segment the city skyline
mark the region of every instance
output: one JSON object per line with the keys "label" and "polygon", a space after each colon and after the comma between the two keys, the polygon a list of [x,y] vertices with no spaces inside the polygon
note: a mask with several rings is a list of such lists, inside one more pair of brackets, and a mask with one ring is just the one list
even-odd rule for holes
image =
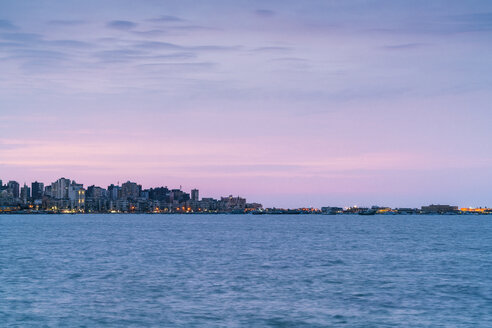
{"label": "city skyline", "polygon": [[490,35],[492,31],[492,3],[485,1],[360,1],[338,2],[314,1],[205,1],[143,1],[136,5],[131,1],[2,1],[0,10],[0,178],[23,181],[54,181],[64,175],[84,184],[106,186],[117,181],[137,181],[147,188],[158,185],[182,186],[188,190],[196,186],[205,194],[217,197],[231,192],[273,207],[324,206],[328,204],[386,205],[415,207],[425,203],[458,204],[477,207],[492,203],[491,110],[492,65]]}
{"label": "city skyline", "polygon": [[159,186],[151,188],[144,188],[139,184],[129,180],[118,185],[111,184],[106,188],[94,185],[86,186],[68,178],[62,177],[53,182],[45,184],[36,180],[29,185],[25,183],[21,186],[16,180],[10,180],[4,184],[0,178],[0,213],[132,213],[244,213],[260,209],[263,205],[253,202],[248,202],[243,197],[230,195],[217,199],[208,196],[200,198],[199,190],[195,188],[188,193],[183,190],[181,185],[178,189],[165,186]]}
{"label": "city skyline", "polygon": [[[324,205],[319,207],[308,205],[293,207],[263,206],[257,198],[254,202],[248,202],[239,195],[235,196],[231,193],[227,196],[212,196],[200,197],[200,191],[194,186],[188,194],[182,186],[174,188],[162,185],[154,185],[150,187],[145,187],[138,183],[131,181],[112,183],[105,188],[95,184],[85,185],[68,178],[62,177],[49,184],[35,180],[29,184],[12,180],[4,181],[0,178],[0,211],[8,212],[37,210],[49,211],[53,208],[60,210],[74,210],[89,213],[124,212],[134,212],[128,210],[132,203],[146,203],[144,209],[136,212],[161,212],[161,208],[167,208],[166,212],[179,211],[183,210],[187,213],[200,212],[209,212],[230,213],[237,210],[244,214],[253,211],[273,211],[269,214],[294,214],[290,210],[300,210],[306,213],[319,212],[328,212],[332,214],[342,213],[347,214],[376,210],[379,214],[422,214],[433,213],[445,214],[451,212],[455,214],[492,214],[492,209],[486,203],[479,206],[447,205],[431,202],[427,205],[415,206],[389,206],[378,204],[334,204],[327,201]],[[230,206],[231,199],[235,206],[240,202],[239,208]],[[130,201],[125,203],[115,201]]]}
{"label": "city skyline", "polygon": [[265,207],[259,202],[249,202],[243,197],[230,195],[216,199],[212,197],[200,197],[200,190],[195,188],[188,193],[179,185],[179,189],[166,186],[157,186],[149,188],[144,188],[137,182],[128,181],[109,185],[105,188],[100,186],[92,185],[86,187],[82,184],[68,178],[62,177],[51,183],[45,184],[36,180],[29,185],[25,183],[21,186],[16,180],[9,180],[5,185],[0,178],[0,213],[17,214],[74,214],[81,213],[94,214],[109,213],[114,214],[121,213],[132,214],[136,213],[157,214],[264,214],[317,214],[334,215],[338,214],[381,215],[414,215],[418,214],[463,215],[492,215],[492,208],[487,206],[473,207],[462,207],[455,205],[435,204],[423,205],[419,208],[415,207],[392,207],[376,205],[368,206],[333,206],[333,204],[319,208],[307,206],[292,208]]}

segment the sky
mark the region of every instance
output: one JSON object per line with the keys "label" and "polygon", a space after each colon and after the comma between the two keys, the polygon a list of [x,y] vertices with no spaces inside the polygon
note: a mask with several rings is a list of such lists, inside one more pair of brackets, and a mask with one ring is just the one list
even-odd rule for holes
{"label": "sky", "polygon": [[0,0],[0,179],[31,183],[35,180],[49,183],[63,176],[88,185],[104,186],[129,180],[141,183],[144,188],[163,186],[188,190],[197,187],[202,197],[239,195],[271,207],[376,205],[402,207],[435,203],[465,206],[492,206],[492,1],[374,1],[284,0],[280,1],[96,0]]}

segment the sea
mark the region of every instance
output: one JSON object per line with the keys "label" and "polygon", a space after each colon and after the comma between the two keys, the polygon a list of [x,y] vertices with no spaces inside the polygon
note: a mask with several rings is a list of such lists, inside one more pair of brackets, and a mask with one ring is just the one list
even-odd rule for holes
{"label": "sea", "polygon": [[96,214],[92,215],[0,215],[0,327],[483,327],[492,328],[492,216],[422,215],[369,216],[347,215],[229,215]]}

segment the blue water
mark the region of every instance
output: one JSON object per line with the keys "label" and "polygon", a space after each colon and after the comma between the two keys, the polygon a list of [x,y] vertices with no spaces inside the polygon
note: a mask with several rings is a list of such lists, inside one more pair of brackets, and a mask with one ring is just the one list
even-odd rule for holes
{"label": "blue water", "polygon": [[492,216],[346,216],[158,215],[1,215],[0,220],[0,327],[174,327],[488,327],[492,327]]}

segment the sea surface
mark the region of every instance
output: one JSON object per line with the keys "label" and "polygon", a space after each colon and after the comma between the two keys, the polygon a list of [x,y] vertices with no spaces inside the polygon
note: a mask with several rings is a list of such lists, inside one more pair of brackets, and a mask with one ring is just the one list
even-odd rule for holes
{"label": "sea surface", "polygon": [[0,327],[453,327],[492,327],[492,216],[419,216],[225,215],[104,215],[0,215]]}

